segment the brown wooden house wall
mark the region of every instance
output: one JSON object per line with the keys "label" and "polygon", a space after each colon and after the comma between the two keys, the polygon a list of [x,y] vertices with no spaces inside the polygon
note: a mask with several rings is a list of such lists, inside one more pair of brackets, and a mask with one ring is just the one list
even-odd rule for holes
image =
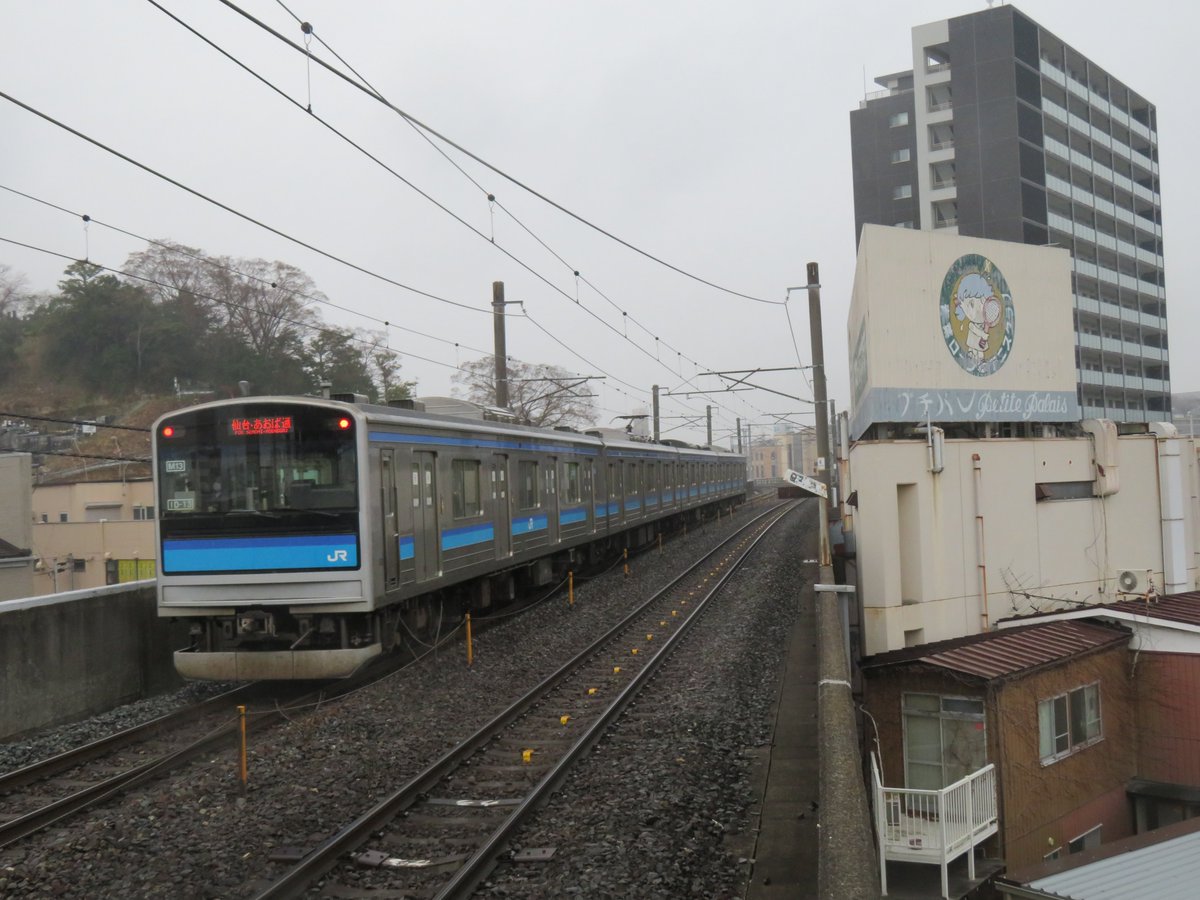
{"label": "brown wooden house wall", "polygon": [[[1000,806],[1000,852],[1010,869],[1041,861],[1046,854],[1065,843],[1101,823],[1105,842],[1132,834],[1132,817],[1124,785],[1136,775],[1137,723],[1129,675],[1130,655],[1126,645],[1119,644],[1010,681],[992,683],[917,663],[865,670],[863,703],[877,724],[887,786],[904,786],[904,762],[901,694],[915,692],[984,699],[988,761],[997,765]],[[1055,762],[1043,766],[1039,757],[1037,702],[1097,681],[1101,691],[1101,740]],[[873,745],[875,736],[868,719],[868,745]]]}

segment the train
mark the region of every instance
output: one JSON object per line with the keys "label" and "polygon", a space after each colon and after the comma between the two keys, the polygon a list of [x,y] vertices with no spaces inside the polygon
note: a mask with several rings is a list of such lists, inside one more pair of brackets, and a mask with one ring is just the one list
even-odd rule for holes
{"label": "train", "polygon": [[211,401],[168,413],[155,422],[152,436],[158,556],[157,616],[187,620],[190,644],[174,653],[175,668],[184,678],[204,680],[343,679],[405,638],[446,632],[467,612],[487,612],[535,588],[556,584],[569,569],[596,563],[625,548],[647,545],[662,531],[745,500],[746,457],[719,449],[517,424],[502,412],[456,400],[438,405],[373,405],[357,394],[323,397],[245,397]]}

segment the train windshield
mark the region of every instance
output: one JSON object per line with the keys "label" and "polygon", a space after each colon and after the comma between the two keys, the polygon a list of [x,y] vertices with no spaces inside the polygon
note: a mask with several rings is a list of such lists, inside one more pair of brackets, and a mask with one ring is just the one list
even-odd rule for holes
{"label": "train windshield", "polygon": [[246,403],[241,405],[213,407],[165,419],[156,432],[156,465],[160,488],[160,525],[163,537],[238,534],[357,533],[356,423],[352,417],[333,409],[287,404]]}

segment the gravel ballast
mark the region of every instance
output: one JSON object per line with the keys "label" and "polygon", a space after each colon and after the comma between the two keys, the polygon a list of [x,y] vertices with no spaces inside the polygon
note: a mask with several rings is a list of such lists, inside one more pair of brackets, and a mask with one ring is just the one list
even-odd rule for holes
{"label": "gravel ballast", "polygon": [[[461,632],[435,654],[399,673],[276,730],[256,734],[251,717],[249,790],[241,792],[235,747],[98,809],[0,851],[0,897],[108,897],[234,898],[250,896],[280,869],[266,858],[281,846],[312,847],[498,712],[627,612],[641,596],[667,582],[701,552],[750,518],[745,510],[669,542],[663,555],[653,552],[634,559],[629,579],[616,570],[577,586],[574,609],[560,596],[475,636],[475,665],[467,668]],[[584,799],[558,814],[557,825],[543,825],[568,862],[537,871],[546,884],[531,882],[528,869],[497,869],[490,889],[495,896],[735,896],[746,868],[725,848],[725,837],[747,827],[749,750],[766,739],[783,641],[803,576],[801,537],[811,517],[794,514],[782,530],[759,547],[752,565],[735,577],[731,601],[708,613],[700,638],[694,637],[657,677],[672,693],[636,709],[614,737],[605,740],[563,792],[582,790]],[[0,769],[10,769],[147,718],[192,699],[182,695],[148,701],[75,725],[0,745]],[[644,775],[628,776],[620,767],[644,754]],[[675,670],[690,659],[694,668]]]}

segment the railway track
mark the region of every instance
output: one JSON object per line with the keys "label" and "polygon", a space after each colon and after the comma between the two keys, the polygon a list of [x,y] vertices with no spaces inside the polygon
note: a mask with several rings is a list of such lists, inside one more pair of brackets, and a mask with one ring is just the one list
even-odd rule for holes
{"label": "railway track", "polygon": [[[383,897],[466,897],[484,880],[525,819],[544,804],[568,772],[609,729],[756,544],[796,503],[768,508],[502,713],[314,849],[279,848],[271,859],[291,866],[257,895],[260,900],[298,896],[329,875],[323,891],[326,896],[361,896],[366,888]],[[526,848],[522,852],[534,860],[551,849]]]}
{"label": "railway track", "polygon": [[[388,662],[365,670],[360,676],[323,685],[315,690],[309,685],[249,683],[209,699],[0,776],[0,850],[52,824],[58,823],[141,785],[163,777],[215,748],[230,749],[236,745],[238,727],[237,706],[262,706],[253,712],[254,731],[260,733],[317,704],[345,694],[387,673]],[[389,664],[398,667],[404,663],[398,660]]]}

